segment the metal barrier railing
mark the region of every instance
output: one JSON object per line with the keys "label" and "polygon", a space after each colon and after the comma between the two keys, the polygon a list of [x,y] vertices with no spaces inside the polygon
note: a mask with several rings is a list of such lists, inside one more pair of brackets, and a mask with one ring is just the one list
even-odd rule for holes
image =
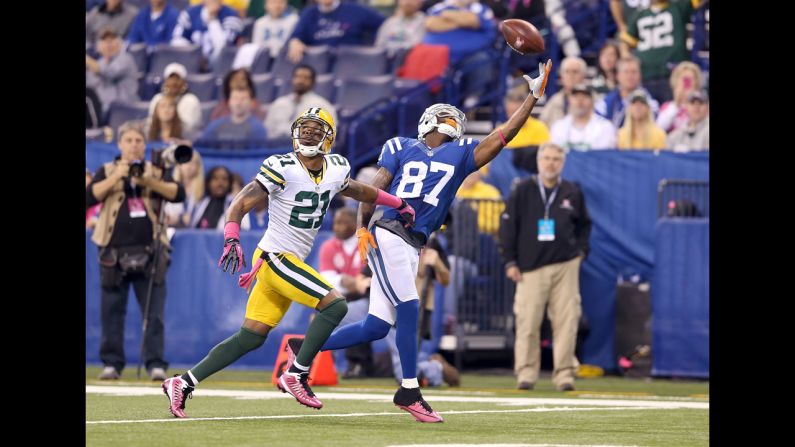
{"label": "metal barrier railing", "polygon": [[451,256],[451,276],[452,294],[444,299],[454,299],[457,311],[455,327],[456,345],[456,365],[461,366],[461,355],[464,351],[482,349],[506,349],[513,346],[513,337],[514,318],[512,309],[515,286],[504,274],[504,266],[499,250],[498,234],[501,214],[505,206],[503,200],[481,199],[459,200],[451,209],[452,222],[448,229],[449,252]]}

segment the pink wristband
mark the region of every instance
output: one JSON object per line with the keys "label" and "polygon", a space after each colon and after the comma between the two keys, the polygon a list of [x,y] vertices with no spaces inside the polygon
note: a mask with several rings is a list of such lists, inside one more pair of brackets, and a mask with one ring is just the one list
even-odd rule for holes
{"label": "pink wristband", "polygon": [[230,221],[225,224],[224,231],[224,240],[231,238],[240,239],[239,233],[240,231],[240,226],[238,222]]}
{"label": "pink wristband", "polygon": [[504,146],[508,145],[507,144],[507,143],[504,136],[502,131],[501,128],[498,128],[498,134],[500,138],[503,145]]}
{"label": "pink wristband", "polygon": [[388,206],[392,208],[399,208],[403,201],[399,198],[379,189],[376,199],[374,204],[379,205],[384,205]]}

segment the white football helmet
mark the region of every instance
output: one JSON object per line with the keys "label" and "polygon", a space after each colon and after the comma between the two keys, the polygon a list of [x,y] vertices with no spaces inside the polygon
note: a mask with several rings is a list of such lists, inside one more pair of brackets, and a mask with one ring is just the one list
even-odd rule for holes
{"label": "white football helmet", "polygon": [[450,136],[453,141],[460,139],[465,130],[466,121],[466,117],[462,111],[451,105],[442,103],[438,103],[431,106],[426,109],[420,119],[418,126],[418,139],[424,142],[426,133],[427,134],[436,128],[440,133]]}

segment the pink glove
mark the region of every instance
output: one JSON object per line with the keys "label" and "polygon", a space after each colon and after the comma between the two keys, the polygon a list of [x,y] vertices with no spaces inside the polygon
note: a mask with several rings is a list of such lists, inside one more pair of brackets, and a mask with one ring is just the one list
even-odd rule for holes
{"label": "pink glove", "polygon": [[240,228],[239,223],[231,221],[226,223],[224,230],[224,237],[225,243],[222,256],[217,265],[222,268],[225,273],[231,264],[230,274],[234,275],[235,271],[240,272],[245,265],[245,261],[239,235]]}

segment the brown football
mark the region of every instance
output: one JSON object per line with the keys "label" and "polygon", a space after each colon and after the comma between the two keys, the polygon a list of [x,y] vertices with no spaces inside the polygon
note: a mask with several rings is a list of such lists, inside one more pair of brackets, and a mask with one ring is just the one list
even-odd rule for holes
{"label": "brown football", "polygon": [[545,45],[544,40],[535,26],[528,22],[520,19],[506,19],[501,24],[501,31],[506,41],[511,48],[521,54],[534,54],[543,53],[545,49]]}

